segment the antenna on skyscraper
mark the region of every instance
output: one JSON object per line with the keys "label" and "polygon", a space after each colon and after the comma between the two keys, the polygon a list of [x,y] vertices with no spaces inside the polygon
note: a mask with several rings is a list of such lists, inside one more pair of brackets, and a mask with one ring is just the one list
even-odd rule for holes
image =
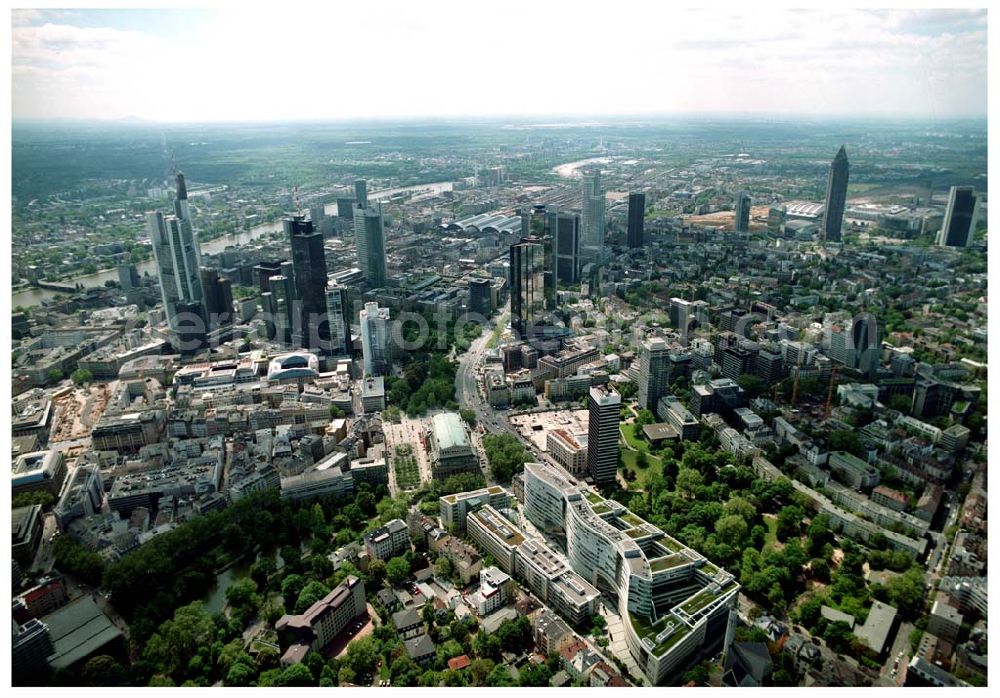
{"label": "antenna on skyscraper", "polygon": [[293,200],[295,208],[295,215],[298,215],[301,211],[301,204],[299,194],[299,189],[296,184],[293,188]]}

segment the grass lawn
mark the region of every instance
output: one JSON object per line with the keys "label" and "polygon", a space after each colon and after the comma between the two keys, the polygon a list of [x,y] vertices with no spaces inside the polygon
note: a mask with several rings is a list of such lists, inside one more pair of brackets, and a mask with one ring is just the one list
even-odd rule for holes
{"label": "grass lawn", "polygon": [[645,488],[646,479],[649,474],[654,472],[658,473],[662,473],[662,464],[660,460],[653,456],[648,456],[648,461],[649,465],[646,469],[639,468],[636,464],[637,452],[622,448],[621,454],[625,469],[630,470],[636,473],[637,477],[635,481],[630,483],[634,488],[641,489]]}
{"label": "grass lawn", "polygon": [[634,449],[649,452],[649,443],[640,436],[638,437],[633,433],[636,426],[634,423],[629,423],[620,425],[620,430],[624,439],[629,446]]}
{"label": "grass lawn", "polygon": [[[631,484],[640,489],[644,488],[647,475],[652,472],[662,473],[662,462],[660,458],[649,453],[649,444],[641,439],[636,439],[632,434],[632,425],[621,425],[620,430],[623,439],[631,448],[621,447],[622,460],[626,469],[636,473],[637,479]],[[646,453],[649,466],[643,469],[635,465],[639,450]]]}
{"label": "grass lawn", "polygon": [[777,516],[766,514],[764,516],[764,521],[767,527],[767,532],[762,550],[762,553],[772,549],[779,545],[777,541],[776,533],[777,525]]}

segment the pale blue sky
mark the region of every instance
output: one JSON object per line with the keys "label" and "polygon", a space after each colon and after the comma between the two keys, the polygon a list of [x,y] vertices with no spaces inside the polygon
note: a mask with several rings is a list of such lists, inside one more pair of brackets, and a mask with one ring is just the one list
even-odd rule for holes
{"label": "pale blue sky", "polygon": [[843,116],[894,115],[940,118],[986,115],[986,10],[838,9],[792,10],[770,7],[671,10],[628,0],[567,5],[511,0],[483,3],[441,2],[382,2],[365,7],[361,2],[308,5],[285,2],[250,8],[220,5],[211,10],[15,10],[12,14],[12,113],[14,118],[140,118],[164,121],[270,120],[379,117],[579,114],[764,113]]}

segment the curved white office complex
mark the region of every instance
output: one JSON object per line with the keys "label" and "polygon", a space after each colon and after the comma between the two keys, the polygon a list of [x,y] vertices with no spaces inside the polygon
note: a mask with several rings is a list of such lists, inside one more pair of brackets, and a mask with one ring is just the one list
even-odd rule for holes
{"label": "curved white office complex", "polygon": [[554,467],[527,462],[524,472],[524,513],[537,528],[565,541],[566,554],[573,570],[604,593],[615,597],[624,622],[629,650],[652,684],[663,684],[677,679],[683,670],[700,657],[728,647],[732,639],[739,585],[732,575],[614,501],[570,482]]}

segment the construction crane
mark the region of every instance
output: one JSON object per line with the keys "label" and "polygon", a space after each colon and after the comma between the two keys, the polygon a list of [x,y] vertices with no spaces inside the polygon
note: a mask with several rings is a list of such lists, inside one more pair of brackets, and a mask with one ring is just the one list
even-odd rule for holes
{"label": "construction crane", "polygon": [[830,415],[833,390],[837,371],[836,364],[832,368],[829,382],[828,391],[824,409],[824,418],[828,419]]}

